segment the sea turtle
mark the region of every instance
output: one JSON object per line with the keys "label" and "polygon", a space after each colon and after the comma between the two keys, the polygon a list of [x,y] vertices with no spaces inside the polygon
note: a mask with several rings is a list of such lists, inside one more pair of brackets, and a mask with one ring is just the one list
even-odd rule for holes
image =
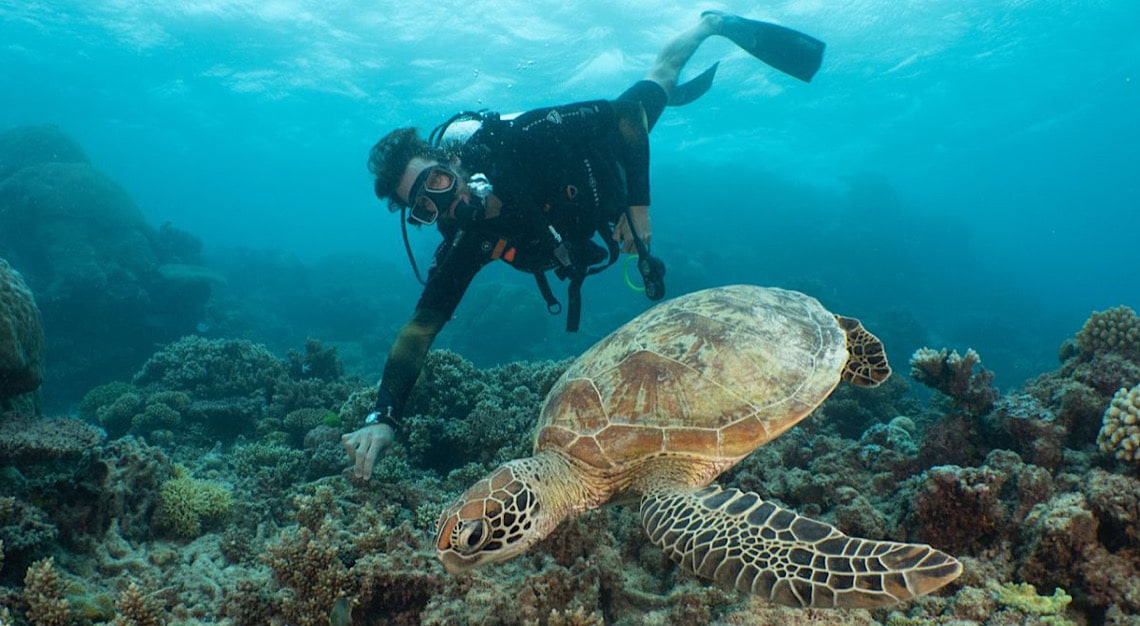
{"label": "sea turtle", "polygon": [[552,532],[565,518],[631,496],[640,498],[640,520],[650,539],[685,569],[729,587],[797,607],[878,607],[935,591],[958,576],[962,567],[955,558],[925,545],[852,538],[829,526],[762,500],[758,495],[709,483],[760,446],[785,432],[820,405],[842,379],[860,386],[875,387],[891,374],[881,342],[856,320],[831,314],[814,298],[794,291],[738,285],[705,290],[669,300],[643,313],[586,351],[558,380],[546,398],[536,430],[533,456],[508,462],[471,487],[440,515],[436,554],[452,574],[515,557]]}

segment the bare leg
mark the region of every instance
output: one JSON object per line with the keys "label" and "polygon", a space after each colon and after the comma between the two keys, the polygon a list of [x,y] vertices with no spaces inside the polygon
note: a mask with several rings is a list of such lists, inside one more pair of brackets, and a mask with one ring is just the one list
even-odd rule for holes
{"label": "bare leg", "polygon": [[646,76],[646,79],[657,83],[665,90],[667,95],[671,94],[682,69],[706,38],[720,33],[722,21],[721,16],[714,13],[705,13],[697,25],[674,38],[660,52],[653,67]]}

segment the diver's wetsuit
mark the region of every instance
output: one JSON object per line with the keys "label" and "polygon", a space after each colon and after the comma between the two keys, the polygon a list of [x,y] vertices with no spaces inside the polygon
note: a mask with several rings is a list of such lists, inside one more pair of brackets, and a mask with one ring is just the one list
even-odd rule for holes
{"label": "diver's wetsuit", "polygon": [[658,83],[642,80],[613,101],[599,100],[529,111],[509,120],[488,119],[464,144],[459,154],[465,171],[487,175],[503,205],[499,216],[462,225],[442,218],[437,224],[444,240],[436,250],[425,287],[411,320],[403,327],[392,346],[381,380],[376,410],[385,421],[395,426],[435,337],[451,317],[476,273],[485,265],[501,257],[522,271],[535,272],[559,267],[552,253],[557,244],[549,228],[553,227],[568,245],[573,262],[593,265],[605,260],[605,252],[598,246],[585,244],[598,229],[606,236],[628,206],[650,205],[648,133],[666,107],[666,93]]}

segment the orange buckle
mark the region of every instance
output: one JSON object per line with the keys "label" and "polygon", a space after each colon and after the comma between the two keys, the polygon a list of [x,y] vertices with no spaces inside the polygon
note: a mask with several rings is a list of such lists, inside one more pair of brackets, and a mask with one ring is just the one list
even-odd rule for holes
{"label": "orange buckle", "polygon": [[495,245],[492,251],[492,255],[491,256],[492,260],[496,260],[501,257],[506,246],[506,240],[500,238]]}

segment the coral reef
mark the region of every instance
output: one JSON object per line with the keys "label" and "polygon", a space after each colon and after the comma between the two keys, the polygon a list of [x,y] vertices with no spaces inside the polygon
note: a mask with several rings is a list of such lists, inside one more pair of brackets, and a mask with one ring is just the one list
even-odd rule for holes
{"label": "coral reef", "polygon": [[944,394],[953,400],[956,405],[970,415],[979,416],[988,413],[999,396],[997,389],[992,386],[993,374],[981,366],[980,356],[972,349],[968,349],[965,355],[960,355],[957,351],[949,352],[944,348],[938,351],[928,348],[920,348],[910,357],[911,378],[929,387]]}
{"label": "coral reef", "polygon": [[261,345],[242,340],[208,339],[196,336],[186,336],[147,359],[132,381],[134,385],[144,388],[150,387],[169,390],[180,390],[202,400],[222,400],[235,397],[253,396],[268,402],[275,382],[285,372],[284,365]]}
{"label": "coral reef", "polygon": [[1102,426],[1097,438],[1097,442],[1101,450],[1130,465],[1140,467],[1140,385],[1131,389],[1121,388],[1114,396],[1108,409],[1104,412]]}
{"label": "coral reef", "polygon": [[[617,506],[578,516],[517,560],[459,575],[447,575],[435,560],[433,531],[441,507],[501,460],[529,454],[533,426],[541,401],[565,362],[514,363],[482,370],[453,352],[433,351],[408,405],[406,430],[377,463],[371,482],[353,480],[338,436],[359,426],[373,404],[375,389],[336,373],[336,352],[315,342],[281,360],[256,343],[195,339],[165,347],[133,382],[93,388],[79,408],[81,418],[103,425],[112,436],[78,444],[70,424],[22,416],[0,418],[0,432],[35,431],[37,423],[63,433],[55,461],[35,443],[0,449],[0,502],[0,600],[16,623],[32,622],[26,581],[45,578],[43,560],[49,557],[62,594],[42,596],[68,601],[68,623],[509,624],[1001,624],[1134,623],[1140,610],[1140,477],[1132,467],[1095,452],[1096,438],[1116,390],[1140,385],[1138,363],[1117,351],[1082,351],[1073,339],[1060,367],[985,405],[993,387],[980,390],[973,356],[932,353],[940,368],[956,363],[937,384],[964,397],[955,401],[940,394],[924,405],[901,379],[873,391],[841,387],[815,414],[744,460],[721,480],[861,536],[928,542],[963,559],[964,574],[941,594],[885,610],[836,612],[782,609],[707,585],[682,572],[643,537],[635,507]],[[170,524],[166,494],[179,484],[229,493],[228,514],[199,513],[199,527]],[[234,431],[211,427],[214,419],[239,421]]]}
{"label": "coral reef", "polygon": [[[231,444],[239,437],[255,435],[262,438],[290,439],[299,444],[308,430],[328,419],[338,425],[341,419],[331,408],[340,406],[361,383],[357,378],[338,375],[333,381],[315,377],[297,380],[289,375],[289,365],[272,354],[262,345],[242,340],[207,339],[189,335],[152,355],[134,376],[131,383],[113,382],[92,389],[80,404],[80,415],[105,427],[113,436],[128,433],[149,437],[160,442],[178,441],[207,446],[218,440]],[[312,343],[325,371],[342,372],[334,350],[322,350],[319,343]]]}
{"label": "coral reef", "polygon": [[40,313],[33,296],[20,275],[4,259],[0,257],[0,410],[4,409],[14,397],[36,390],[43,380],[43,361],[44,337]]}
{"label": "coral reef", "polygon": [[[480,370],[457,354],[449,351],[439,350],[429,353],[427,365],[405,408],[408,453],[414,464],[446,473],[470,463],[479,463],[488,470],[507,460],[529,455],[532,443],[528,435],[536,419],[542,399],[569,362],[549,361],[525,364],[516,363]],[[367,410],[344,421],[349,424],[360,423]]]}

